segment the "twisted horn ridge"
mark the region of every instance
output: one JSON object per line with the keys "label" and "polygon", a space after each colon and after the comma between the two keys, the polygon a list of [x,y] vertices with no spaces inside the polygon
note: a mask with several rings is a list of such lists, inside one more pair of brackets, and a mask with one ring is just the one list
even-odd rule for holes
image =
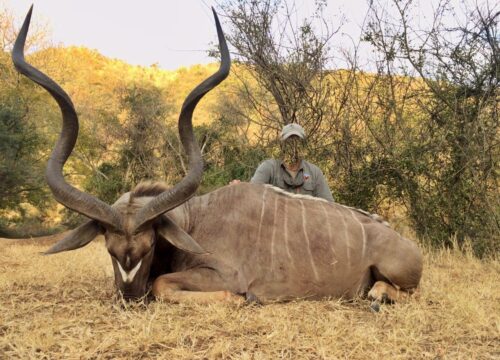
{"label": "twisted horn ridge", "polygon": [[26,62],[24,58],[24,48],[32,14],[33,6],[31,6],[16,40],[12,53],[12,59],[16,70],[41,86],[49,92],[56,101],[60,108],[63,120],[62,130],[55,147],[48,161],[46,172],[46,180],[54,196],[58,202],[69,208],[90,218],[117,229],[121,228],[120,217],[109,205],[94,197],[77,189],[66,182],[63,176],[62,170],[76,143],[79,127],[78,118],[71,99],[60,86],[47,76]]}
{"label": "twisted horn ridge", "polygon": [[230,56],[224,35],[217,15],[214,8],[212,8],[216,25],[221,55],[221,63],[217,72],[205,80],[200,84],[188,95],[183,104],[178,123],[180,138],[185,151],[189,159],[189,170],[187,175],[177,184],[172,188],[162,193],[148,203],[137,215],[135,221],[135,228],[152,219],[180,205],[193,196],[201,181],[203,173],[203,162],[199,146],[194,135],[192,123],[192,116],[196,106],[203,96],[219,84],[228,76],[230,68]]}

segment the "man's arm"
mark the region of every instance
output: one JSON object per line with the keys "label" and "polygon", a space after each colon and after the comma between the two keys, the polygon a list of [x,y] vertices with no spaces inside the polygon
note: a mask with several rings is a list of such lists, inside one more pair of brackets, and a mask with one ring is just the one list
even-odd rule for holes
{"label": "man's arm", "polygon": [[334,199],[324,176],[322,172],[318,168],[318,174],[317,178],[316,187],[314,190],[314,196],[322,198],[334,203]]}
{"label": "man's arm", "polygon": [[268,161],[264,161],[259,165],[250,181],[251,183],[262,184],[270,184],[272,179],[272,164]]}

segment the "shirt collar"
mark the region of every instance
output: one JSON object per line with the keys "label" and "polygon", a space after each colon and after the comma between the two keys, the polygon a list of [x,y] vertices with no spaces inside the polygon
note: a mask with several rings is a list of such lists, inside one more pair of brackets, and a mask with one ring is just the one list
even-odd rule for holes
{"label": "shirt collar", "polygon": [[296,177],[292,179],[292,177],[283,162],[284,161],[280,161],[280,165],[284,171],[283,176],[283,180],[289,187],[296,188],[302,186],[304,183],[303,169],[304,165],[304,161],[302,160],[301,159],[301,163],[297,171]]}

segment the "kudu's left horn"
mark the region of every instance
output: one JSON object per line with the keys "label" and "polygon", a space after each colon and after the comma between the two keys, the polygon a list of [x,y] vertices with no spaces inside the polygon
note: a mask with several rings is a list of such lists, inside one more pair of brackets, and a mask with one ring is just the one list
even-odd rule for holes
{"label": "kudu's left horn", "polygon": [[47,90],[56,101],[60,108],[63,120],[62,129],[56,145],[48,161],[46,172],[46,180],[56,200],[67,207],[101,223],[117,229],[121,229],[120,217],[109,205],[94,197],[77,189],[66,182],[62,172],[65,163],[74,148],[78,135],[79,126],[78,118],[71,99],[59,85],[47,76],[26,62],[24,56],[24,48],[31,18],[33,6],[31,6],[16,40],[12,53],[12,59],[15,66],[18,71]]}
{"label": "kudu's left horn", "polygon": [[217,14],[212,7],[215,20],[218,36],[221,59],[221,63],[217,72],[202,82],[188,95],[183,104],[178,123],[180,137],[183,147],[189,158],[189,170],[186,176],[177,184],[172,188],[160,194],[146,205],[136,216],[135,223],[136,228],[148,221],[178,206],[186,201],[193,196],[201,181],[203,173],[203,162],[199,146],[194,135],[192,123],[192,116],[196,106],[203,96],[219,84],[228,76],[230,68],[230,57],[228,49]]}

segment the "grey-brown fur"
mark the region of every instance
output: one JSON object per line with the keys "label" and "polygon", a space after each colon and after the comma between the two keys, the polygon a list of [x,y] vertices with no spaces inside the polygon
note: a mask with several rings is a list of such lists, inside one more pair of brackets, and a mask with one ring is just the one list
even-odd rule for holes
{"label": "grey-brown fur", "polygon": [[[228,290],[235,293],[252,293],[263,301],[299,298],[317,298],[330,296],[350,298],[369,289],[375,280],[385,279],[403,290],[411,291],[417,287],[422,273],[422,257],[416,245],[374,219],[338,204],[291,197],[261,185],[244,183],[225,187],[206,195],[194,198],[168,214],[178,224],[188,224],[184,230],[210,254],[198,255],[177,251],[172,260],[172,272],[206,268],[213,269],[214,276],[223,280],[223,288],[214,290]],[[209,282],[205,287],[201,284],[200,291],[213,291],[214,287]],[[363,251],[362,225],[365,232],[365,247]]]}

